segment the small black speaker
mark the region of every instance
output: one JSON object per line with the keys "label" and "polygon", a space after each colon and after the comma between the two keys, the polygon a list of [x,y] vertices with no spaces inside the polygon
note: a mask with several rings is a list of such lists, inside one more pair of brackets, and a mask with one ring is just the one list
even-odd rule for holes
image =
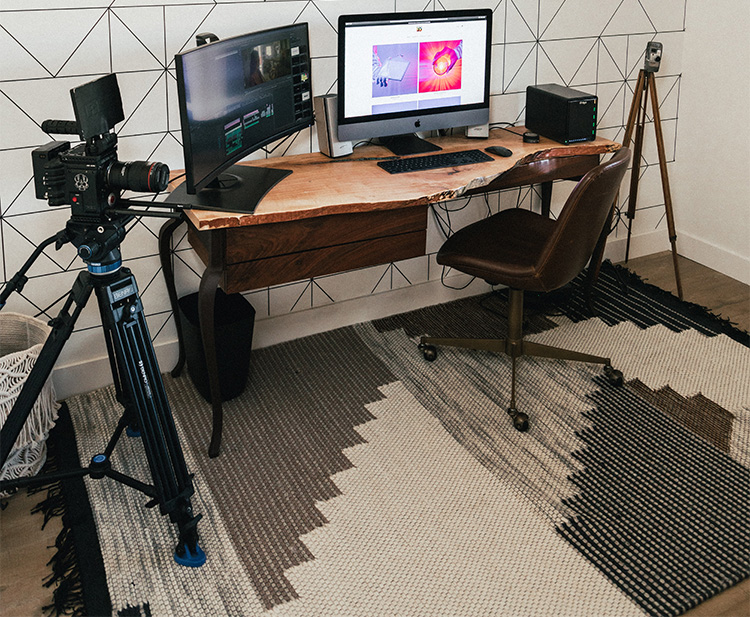
{"label": "small black speaker", "polygon": [[596,136],[597,110],[597,96],[555,84],[545,84],[534,86],[528,86],[526,93],[526,115],[525,124],[527,129],[564,144],[594,140]]}

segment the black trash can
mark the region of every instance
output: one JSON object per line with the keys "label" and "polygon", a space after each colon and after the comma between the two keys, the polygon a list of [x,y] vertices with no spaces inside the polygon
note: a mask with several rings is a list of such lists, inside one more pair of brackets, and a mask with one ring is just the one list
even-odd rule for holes
{"label": "black trash can", "polygon": [[[246,385],[249,371],[255,312],[253,306],[240,294],[226,294],[219,288],[216,293],[214,319],[217,363],[222,401],[227,401],[242,393]],[[188,372],[196,388],[206,401],[211,402],[210,388],[202,342],[198,309],[198,293],[192,293],[179,299],[178,303],[180,311]]]}

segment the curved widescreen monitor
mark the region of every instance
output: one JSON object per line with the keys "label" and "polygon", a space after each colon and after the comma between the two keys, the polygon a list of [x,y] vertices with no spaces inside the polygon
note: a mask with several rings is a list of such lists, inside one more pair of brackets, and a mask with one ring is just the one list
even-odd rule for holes
{"label": "curved widescreen monitor", "polygon": [[184,193],[197,196],[187,200],[193,203],[218,209],[252,210],[265,193],[290,171],[234,164],[264,146],[313,124],[312,94],[308,31],[306,22],[210,42],[175,56],[186,177]]}
{"label": "curved widescreen monitor", "polygon": [[348,15],[340,16],[338,26],[338,138],[344,141],[380,137],[382,142],[399,154],[438,149],[410,137],[417,132],[489,123],[489,97],[492,15],[489,9],[467,9],[457,11]]}

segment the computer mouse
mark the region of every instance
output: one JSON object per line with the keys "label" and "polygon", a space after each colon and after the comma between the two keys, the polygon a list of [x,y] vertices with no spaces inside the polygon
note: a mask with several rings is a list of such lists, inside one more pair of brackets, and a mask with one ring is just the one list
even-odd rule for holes
{"label": "computer mouse", "polygon": [[503,157],[507,157],[512,155],[512,151],[506,147],[500,146],[490,146],[484,149],[491,154],[499,155]]}

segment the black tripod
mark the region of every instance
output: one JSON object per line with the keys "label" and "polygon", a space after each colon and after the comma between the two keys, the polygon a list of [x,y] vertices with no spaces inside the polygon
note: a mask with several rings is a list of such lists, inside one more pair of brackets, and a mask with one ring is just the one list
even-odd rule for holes
{"label": "black tripod", "polygon": [[[34,252],[0,295],[0,310],[13,291],[20,291],[26,281],[26,272],[47,246],[55,243],[58,249],[67,242],[73,242],[88,268],[79,274],[57,317],[50,322],[52,330],[0,433],[0,466],[5,463],[32,408],[92,292],[96,295],[118,402],[124,406],[124,412],[104,451],[94,456],[88,466],[39,476],[0,482],[1,491],[51,483],[65,478],[89,476],[96,479],[108,477],[138,490],[151,498],[146,507],[158,505],[161,513],[169,515],[171,521],[177,525],[179,538],[174,554],[175,561],[181,565],[196,567],[203,565],[206,558],[198,543],[197,524],[202,515],[194,515],[190,500],[194,490],[178,438],[134,277],[121,263],[120,244],[127,232],[126,225],[134,216],[122,214],[92,224],[91,219],[73,217],[62,231],[46,240]],[[141,436],[154,485],[146,484],[112,469],[109,458],[126,427],[131,435]]]}

